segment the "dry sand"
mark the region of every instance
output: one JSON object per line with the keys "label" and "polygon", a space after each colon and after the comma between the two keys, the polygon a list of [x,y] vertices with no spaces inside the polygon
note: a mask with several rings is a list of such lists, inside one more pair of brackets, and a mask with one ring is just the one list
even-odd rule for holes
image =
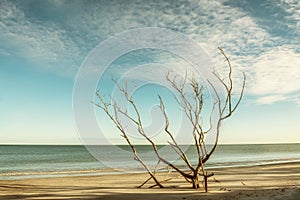
{"label": "dry sand", "polygon": [[300,163],[291,163],[287,164],[281,164],[261,166],[218,169],[211,170],[216,175],[209,179],[209,193],[204,193],[202,189],[198,190],[191,189],[189,185],[180,177],[175,177],[175,175],[169,175],[175,178],[166,184],[166,188],[160,189],[156,188],[150,189],[146,187],[139,189],[135,187],[147,179],[147,174],[137,174],[93,176],[46,178],[40,178],[5,181],[0,181],[0,198],[3,199],[108,199],[129,199],[133,200],[137,199],[154,200],[164,199],[187,200],[209,200],[222,199],[227,200],[241,199],[250,200],[254,199],[263,200],[269,199],[276,200],[300,200]]}

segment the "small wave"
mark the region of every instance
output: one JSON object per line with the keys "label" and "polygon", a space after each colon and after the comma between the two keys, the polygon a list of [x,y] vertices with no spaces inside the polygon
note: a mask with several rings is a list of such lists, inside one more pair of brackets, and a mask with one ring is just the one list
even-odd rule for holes
{"label": "small wave", "polygon": [[[91,160],[82,147],[71,147],[67,146],[63,147],[34,146],[30,147],[26,146],[9,147],[5,146],[4,149],[12,154],[0,154],[0,160],[5,164],[0,167],[0,179],[4,180],[21,179],[50,177],[73,176],[87,176],[111,174],[116,174],[137,173],[146,172],[143,168],[137,161],[124,159],[121,155],[116,159],[111,159],[110,168],[106,167],[101,161]],[[263,165],[300,162],[300,144],[287,145],[221,145],[210,160],[206,164],[206,168],[209,169]],[[157,163],[152,158],[146,156],[144,160],[153,171]],[[191,163],[197,163],[197,156],[194,151],[188,151],[187,155],[190,159]],[[173,163],[183,170],[187,169],[182,161],[177,160]],[[34,152],[39,152],[39,154],[34,154],[22,153],[29,148]],[[159,171],[167,171],[166,166],[159,165]],[[43,159],[50,157],[54,159],[49,162],[45,163]],[[72,154],[72,159],[65,163],[65,158],[70,158]],[[109,147],[102,147],[104,152]],[[144,149],[151,148],[145,145]],[[15,155],[20,155],[16,159]],[[57,152],[63,152],[63,155]]]}
{"label": "small wave", "polygon": [[54,171],[30,171],[6,172],[0,173],[0,179],[3,180],[19,179],[30,178],[35,178],[40,177],[38,178],[46,177],[50,177],[69,176],[85,175],[102,174],[108,174],[115,173],[119,172],[113,169],[107,169],[109,168],[105,169],[96,169],[78,170],[74,170]]}

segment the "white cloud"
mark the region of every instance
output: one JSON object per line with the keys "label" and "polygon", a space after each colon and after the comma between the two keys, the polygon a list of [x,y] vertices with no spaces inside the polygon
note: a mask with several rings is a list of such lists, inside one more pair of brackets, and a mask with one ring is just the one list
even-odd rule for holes
{"label": "white cloud", "polygon": [[78,57],[80,54],[80,49],[74,42],[67,38],[64,30],[51,23],[43,23],[33,22],[26,18],[25,14],[12,2],[8,1],[3,1],[0,9],[1,29],[0,33],[1,37],[1,41],[6,47],[6,55],[10,54],[19,57],[31,60],[34,63],[39,67],[54,69],[54,71],[58,71],[62,74],[69,74],[70,72],[74,73],[74,67],[76,64],[74,57]]}
{"label": "white cloud", "polygon": [[291,50],[285,47],[281,48],[274,49],[264,54],[257,58],[253,66],[253,70],[255,73],[253,78],[253,82],[250,82],[249,93],[256,95],[261,96],[258,102],[273,101],[278,101],[290,99],[295,93],[300,91],[300,54],[295,53]]}
{"label": "white cloud", "polygon": [[271,96],[266,96],[262,97],[257,100],[257,103],[262,104],[272,104],[277,102],[282,101],[287,99],[287,97],[279,95],[269,95]]}
{"label": "white cloud", "polygon": [[298,21],[297,23],[299,26],[300,14],[300,9],[299,11],[300,6],[300,2],[297,0],[283,0],[282,3],[284,5],[282,5],[285,9],[286,12],[290,14],[291,14],[291,18],[296,20]]}
{"label": "white cloud", "polygon": [[[230,5],[224,1],[210,1],[206,0],[200,1],[187,0],[185,1],[162,1],[155,3],[139,1],[106,1],[91,4],[79,1],[74,4],[68,4],[63,1],[48,1],[52,9],[62,16],[60,20],[53,18],[53,13],[48,14],[47,20],[28,16],[23,4],[7,1],[0,1],[0,41],[4,45],[0,51],[0,55],[15,55],[32,61],[41,67],[63,74],[74,75],[82,61],[92,48],[108,37],[129,29],[153,26],[168,28],[181,32],[192,38],[204,47],[215,62],[219,73],[225,75],[228,69],[224,60],[217,50],[217,46],[222,46],[230,58],[234,69],[234,82],[239,84],[241,72],[247,72],[247,93],[259,96],[257,103],[286,101],[300,90],[299,73],[299,48],[300,42],[299,38],[300,4],[297,0],[285,0],[276,5],[287,13],[286,19],[288,30],[286,35],[275,35],[266,28],[256,16],[244,10],[245,5],[239,7]],[[153,59],[163,64],[172,65],[179,64],[178,60],[172,60],[158,56]]]}

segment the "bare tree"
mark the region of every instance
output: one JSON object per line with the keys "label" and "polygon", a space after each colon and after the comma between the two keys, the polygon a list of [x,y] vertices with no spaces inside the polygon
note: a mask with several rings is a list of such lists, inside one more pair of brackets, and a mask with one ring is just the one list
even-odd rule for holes
{"label": "bare tree", "polygon": [[[99,100],[95,105],[104,111],[104,112],[117,127],[130,147],[134,155],[134,159],[140,162],[151,177],[138,187],[142,187],[147,182],[151,179],[156,183],[150,187],[157,186],[161,188],[164,186],[161,184],[167,180],[160,180],[155,176],[155,171],[150,169],[139,155],[135,146],[132,142],[123,124],[120,119],[120,116],[125,117],[136,127],[139,134],[151,145],[156,157],[158,161],[164,164],[184,178],[187,182],[191,183],[193,188],[198,189],[200,186],[201,177],[202,177],[203,189],[207,192],[208,188],[207,183],[207,179],[214,174],[208,172],[205,168],[205,164],[209,159],[217,147],[219,138],[221,122],[231,116],[236,110],[242,99],[244,92],[246,77],[243,73],[242,87],[240,93],[237,97],[235,102],[233,102],[233,90],[232,67],[229,59],[221,48],[218,49],[225,58],[228,66],[228,72],[227,77],[223,79],[215,73],[214,74],[225,90],[226,95],[225,98],[221,97],[212,83],[208,82],[216,97],[209,118],[209,127],[203,126],[202,114],[205,101],[204,94],[205,87],[194,78],[189,80],[185,77],[180,79],[176,76],[171,76],[168,72],[165,76],[167,80],[178,95],[174,97],[190,123],[192,127],[193,144],[197,152],[197,163],[191,163],[181,145],[179,145],[169,128],[169,120],[163,99],[159,96],[159,107],[165,121],[164,126],[164,131],[171,140],[167,142],[181,160],[185,163],[186,167],[184,170],[180,168],[160,154],[157,145],[146,132],[143,125],[140,113],[133,98],[128,92],[127,85],[123,87],[115,81],[118,88],[134,111],[132,114],[120,107],[117,101],[111,98],[110,102],[106,102],[98,90],[96,94]],[[218,114],[218,119],[216,122],[216,137],[212,147],[208,149],[205,139],[207,134],[209,134],[212,128],[212,115],[215,110]],[[188,95],[186,94],[187,89],[193,91]]]}

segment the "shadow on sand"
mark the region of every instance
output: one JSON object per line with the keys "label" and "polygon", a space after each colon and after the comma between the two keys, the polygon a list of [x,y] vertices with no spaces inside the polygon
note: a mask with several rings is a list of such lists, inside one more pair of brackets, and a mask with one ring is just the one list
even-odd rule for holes
{"label": "shadow on sand", "polygon": [[[231,190],[216,191],[207,193],[196,191],[191,191],[190,189],[180,188],[174,189],[174,193],[170,188],[162,189],[154,189],[150,190],[146,189],[129,190],[133,188],[123,187],[116,187],[112,188],[104,187],[62,187],[35,185],[13,184],[15,185],[4,185],[0,186],[0,199],[16,200],[21,199],[31,200],[36,199],[87,199],[120,200],[163,200],[167,199],[182,200],[215,200],[219,199],[223,200],[254,199],[273,199],[277,200],[281,199],[290,200],[300,200],[300,187],[267,189],[260,189],[256,188],[244,190],[237,190],[229,191]],[[10,194],[2,195],[1,190],[12,191],[16,194]]]}

